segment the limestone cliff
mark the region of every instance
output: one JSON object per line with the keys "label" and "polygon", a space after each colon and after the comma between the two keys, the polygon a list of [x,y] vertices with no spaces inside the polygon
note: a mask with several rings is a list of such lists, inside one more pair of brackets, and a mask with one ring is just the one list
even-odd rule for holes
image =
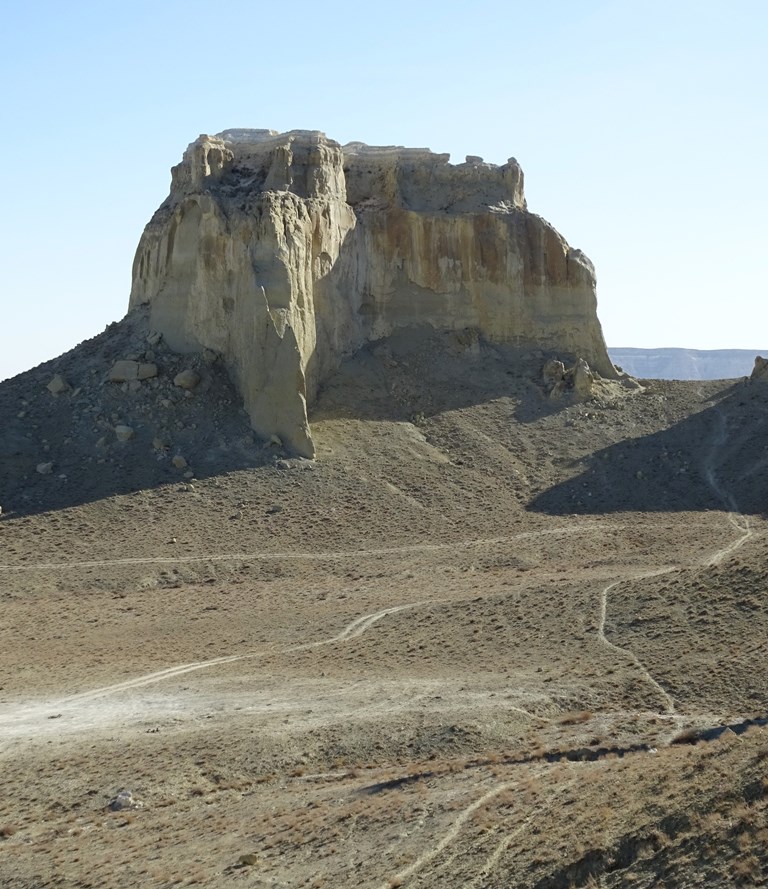
{"label": "limestone cliff", "polygon": [[439,329],[476,329],[487,340],[582,357],[602,376],[615,376],[596,315],[594,267],[580,251],[571,248],[548,222],[526,211],[521,168],[513,158],[500,167],[471,156],[458,166],[426,149],[376,148],[354,143],[343,147],[320,132],[299,131],[231,130],[215,136],[199,136],[172,172],[171,192],[144,231],[134,262],[131,307],[149,303],[152,325],[176,351],[216,350],[223,356],[242,395],[254,429],[264,436],[275,434],[300,455],[314,454],[306,412],[321,382],[346,354],[401,327],[427,324]]}

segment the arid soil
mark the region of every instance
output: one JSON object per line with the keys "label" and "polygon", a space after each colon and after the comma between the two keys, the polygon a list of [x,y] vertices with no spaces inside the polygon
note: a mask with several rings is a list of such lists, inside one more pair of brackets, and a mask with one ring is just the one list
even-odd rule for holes
{"label": "arid soil", "polygon": [[[285,887],[613,887],[766,885],[768,729],[758,727],[696,742],[696,732],[765,716],[768,663],[766,496],[768,388],[736,381],[644,383],[639,391],[605,383],[588,403],[550,402],[539,384],[543,355],[520,355],[453,336],[410,332],[359,353],[326,385],[311,421],[320,452],[316,462],[298,460],[254,438],[219,362],[152,349],[161,374],[137,388],[104,381],[112,361],[147,351],[141,317],[122,323],[59,359],[1,385],[0,520],[0,887],[210,886]],[[173,375],[190,365],[204,378],[190,396],[172,385]],[[55,397],[45,387],[58,372],[71,388]],[[136,808],[110,809],[109,802],[129,790]],[[136,430],[130,441],[117,441],[116,424]]]}

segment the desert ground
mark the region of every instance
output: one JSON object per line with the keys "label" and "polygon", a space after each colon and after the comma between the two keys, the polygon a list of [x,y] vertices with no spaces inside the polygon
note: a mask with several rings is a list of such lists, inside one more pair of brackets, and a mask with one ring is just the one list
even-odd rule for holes
{"label": "desert ground", "polygon": [[[11,887],[520,887],[531,888],[767,885],[768,713],[767,386],[740,381],[603,383],[588,402],[550,401],[541,386],[542,353],[517,353],[453,334],[409,332],[363,349],[326,384],[311,417],[317,460],[299,460],[254,436],[219,363],[153,349],[162,374],[138,387],[105,382],[111,361],[146,351],[141,318],[125,321],[56,360],[1,384],[0,520],[0,886]],[[192,362],[203,380],[189,395],[172,385],[173,374]],[[55,396],[45,388],[55,373],[66,379],[68,390]],[[116,439],[116,424],[135,430],[129,441]]]}

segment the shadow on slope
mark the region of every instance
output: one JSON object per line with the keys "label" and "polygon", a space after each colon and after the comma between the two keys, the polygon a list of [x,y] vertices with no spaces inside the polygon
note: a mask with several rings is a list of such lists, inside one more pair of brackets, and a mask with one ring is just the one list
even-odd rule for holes
{"label": "shadow on slope", "polygon": [[[0,503],[5,514],[23,515],[68,507],[166,484],[184,483],[186,474],[201,479],[243,469],[273,466],[278,458],[289,456],[280,447],[266,446],[253,433],[241,401],[221,362],[206,363],[202,354],[178,355],[161,343],[149,345],[147,316],[139,309],[62,356],[0,384],[0,415],[3,419],[3,435],[0,444]],[[431,328],[407,328],[382,341],[368,345],[344,362],[325,384],[310,420],[337,418],[415,422],[447,412],[505,399],[510,419],[527,423],[558,413],[565,405],[551,403],[537,384],[546,355],[540,351],[495,347],[482,342],[474,331],[440,333]],[[118,358],[158,364],[158,376],[141,382],[112,384],[106,377]],[[189,367],[202,377],[198,386],[190,392],[173,385],[174,375]],[[67,382],[67,390],[56,396],[46,388],[56,374]],[[119,426],[130,427],[130,437],[124,442],[116,432]],[[487,429],[492,438],[499,431]]]}
{"label": "shadow on slope", "polygon": [[[450,469],[438,472],[429,484],[461,484],[473,466],[482,476],[496,479],[496,498],[512,496],[531,511],[554,514],[723,509],[725,505],[707,479],[708,466],[745,512],[764,510],[768,454],[762,442],[768,416],[768,392],[758,387],[656,383],[641,395],[617,389],[588,403],[550,402],[539,383],[545,352],[486,344],[472,331],[440,333],[430,328],[409,328],[363,348],[325,382],[310,418],[312,423],[340,419],[417,424]],[[137,311],[78,348],[0,385],[3,434],[0,444],[0,502],[6,514],[39,513],[169,484],[184,484],[188,475],[201,479],[241,470],[273,467],[284,452],[257,439],[221,361],[205,362],[203,355],[177,355],[159,344],[148,345],[146,316]],[[121,357],[158,364],[158,377],[139,383],[111,383],[106,380],[111,365]],[[174,376],[184,368],[196,369],[202,380],[192,392],[173,385]],[[57,397],[46,389],[55,373],[65,378],[69,388]],[[133,432],[125,442],[115,432],[119,425]],[[701,411],[707,392],[714,399]],[[433,487],[428,501],[440,498]]]}
{"label": "shadow on slope", "polygon": [[768,501],[768,447],[765,440],[768,429],[768,386],[740,383],[730,385],[709,399],[709,406],[664,429],[621,441],[596,451],[586,459],[587,468],[575,477],[551,487],[531,500],[528,510],[555,515],[570,514],[594,514],[628,511],[646,512],[737,509],[744,513],[765,514]]}
{"label": "shadow on slope", "polygon": [[[185,472],[200,478],[272,463],[278,454],[275,449],[265,449],[252,432],[240,400],[220,362],[206,363],[201,355],[177,355],[160,344],[148,345],[146,318],[142,312],[135,312],[63,355],[0,384],[0,414],[3,432],[0,441],[0,502],[5,516],[31,514],[92,502],[115,495],[185,481]],[[118,358],[157,363],[159,376],[139,383],[110,383],[106,376]],[[194,369],[202,379],[192,392],[173,385],[174,375],[186,368]],[[65,379],[69,389],[56,396],[46,388],[56,373]],[[114,429],[125,425],[133,431],[129,439],[121,442]]]}
{"label": "shadow on slope", "polygon": [[[397,422],[408,422],[509,397],[515,400],[515,420],[526,423],[560,412],[569,402],[556,403],[549,400],[538,383],[544,363],[552,355],[529,347],[518,348],[487,343],[472,330],[440,332],[430,327],[420,326],[399,329],[384,339],[367,344],[347,360],[321,386],[317,401],[310,415],[310,421],[331,419],[385,420]],[[573,361],[575,356],[559,355],[562,359]]]}

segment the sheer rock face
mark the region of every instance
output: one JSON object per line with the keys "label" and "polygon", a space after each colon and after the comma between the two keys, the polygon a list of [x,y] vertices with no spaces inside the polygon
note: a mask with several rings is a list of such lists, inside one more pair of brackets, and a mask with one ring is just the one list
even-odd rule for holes
{"label": "sheer rock face", "polygon": [[440,329],[476,329],[486,340],[581,356],[602,376],[614,377],[596,314],[594,267],[580,251],[571,248],[551,225],[526,210],[522,171],[514,159],[499,167],[473,157],[458,166],[426,149],[376,148],[354,143],[343,147],[318,132],[296,131],[280,135],[266,130],[230,130],[215,136],[202,136],[189,146],[181,163],[173,168],[171,193],[145,229],[134,262],[131,307],[149,302],[152,325],[176,351],[216,350],[226,359],[257,433],[278,436],[299,455],[312,456],[314,451],[306,413],[320,383],[346,355],[400,327],[427,324]]}

